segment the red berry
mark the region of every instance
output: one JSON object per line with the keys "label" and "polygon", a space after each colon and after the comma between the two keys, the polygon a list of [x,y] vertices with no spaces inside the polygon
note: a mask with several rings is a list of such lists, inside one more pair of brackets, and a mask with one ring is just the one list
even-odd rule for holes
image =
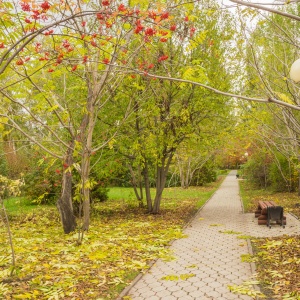
{"label": "red berry", "polygon": [[101,61],[105,64],[108,64],[109,63],[109,59],[107,58],[105,58]]}
{"label": "red berry", "polygon": [[148,14],[149,17],[154,20],[156,19],[156,13],[152,11],[151,10]]}
{"label": "red berry", "polygon": [[136,27],[134,32],[137,34],[142,31],[144,27],[139,25]]}
{"label": "red berry", "polygon": [[85,55],[83,58],[83,63],[86,63],[88,59],[88,56]]}
{"label": "red berry", "polygon": [[21,9],[24,11],[30,11],[31,9],[29,4],[27,3],[21,3]]}
{"label": "red berry", "polygon": [[97,13],[96,15],[97,19],[102,20],[104,19],[104,15],[101,13]]}
{"label": "red berry", "polygon": [[123,12],[127,10],[125,6],[123,5],[125,4],[120,4],[118,8],[119,11]]}
{"label": "red berry", "polygon": [[25,62],[21,59],[20,59],[16,61],[16,65],[23,65],[24,63]]}
{"label": "red berry", "polygon": [[162,61],[167,60],[168,59],[168,55],[164,55],[160,56],[158,60],[159,62]]}
{"label": "red berry", "polygon": [[163,14],[162,12],[161,19],[168,19],[169,17],[169,13],[168,12],[164,12]]}
{"label": "red berry", "polygon": [[152,36],[155,34],[155,30],[154,32],[153,28],[146,28],[145,31],[145,35]]}
{"label": "red berry", "polygon": [[50,9],[50,3],[49,5],[48,1],[44,1],[41,5],[41,7],[44,11],[48,11],[46,10]]}

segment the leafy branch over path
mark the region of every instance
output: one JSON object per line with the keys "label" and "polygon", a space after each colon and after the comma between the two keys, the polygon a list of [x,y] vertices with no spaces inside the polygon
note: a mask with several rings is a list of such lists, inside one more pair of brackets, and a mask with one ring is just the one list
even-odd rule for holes
{"label": "leafy branch over path", "polygon": [[149,77],[154,78],[162,79],[166,80],[179,82],[193,84],[191,85],[199,86],[206,89],[214,92],[218,94],[233,98],[256,102],[265,103],[273,103],[282,106],[291,108],[296,110],[300,110],[300,107],[296,105],[291,104],[271,97],[267,99],[261,98],[257,98],[249,97],[232,93],[228,92],[225,92],[207,85],[189,80],[188,80],[177,78],[162,76],[159,75],[142,72],[135,70],[135,72]]}

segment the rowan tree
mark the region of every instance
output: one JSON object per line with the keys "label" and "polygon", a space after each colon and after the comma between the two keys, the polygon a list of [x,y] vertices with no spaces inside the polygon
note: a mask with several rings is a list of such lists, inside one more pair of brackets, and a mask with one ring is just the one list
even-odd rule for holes
{"label": "rowan tree", "polygon": [[[99,150],[109,139],[93,142],[93,134],[101,109],[105,103],[114,97],[114,92],[128,72],[138,65],[138,71],[143,73],[147,70],[136,58],[140,51],[147,51],[148,45],[163,43],[176,29],[174,16],[167,10],[168,5],[152,3],[146,7],[137,8],[133,2],[130,7],[121,2],[104,0],[98,4],[84,1],[59,3],[27,1],[8,3],[4,2],[1,9],[6,36],[1,42],[0,73],[3,79],[9,73],[14,74],[1,83],[1,93],[9,104],[7,110],[1,115],[5,124],[20,131],[30,142],[46,151],[49,155],[60,160],[63,168],[62,191],[58,205],[65,233],[74,230],[76,225],[72,205],[72,173],[76,171],[80,179],[77,188],[80,200],[83,205],[84,219],[82,227],[86,231],[89,226],[90,211],[89,192],[93,184],[89,179],[91,154]],[[20,107],[22,114],[17,116],[12,108],[11,104]],[[153,65],[161,63],[161,58],[168,55],[164,54],[153,61]],[[27,128],[24,124],[30,124]]]}

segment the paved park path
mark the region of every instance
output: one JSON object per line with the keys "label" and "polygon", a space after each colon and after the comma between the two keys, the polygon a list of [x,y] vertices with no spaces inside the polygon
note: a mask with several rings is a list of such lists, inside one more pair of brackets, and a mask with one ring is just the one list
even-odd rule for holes
{"label": "paved park path", "polygon": [[[140,277],[128,288],[122,293],[129,296],[134,300],[188,300],[197,299],[201,300],[212,299],[216,300],[239,299],[253,299],[247,296],[233,294],[229,290],[227,285],[238,285],[249,280],[255,271],[254,265],[241,261],[241,255],[251,253],[251,247],[246,240],[237,238],[238,235],[248,235],[258,237],[279,236],[285,234],[300,234],[300,221],[287,213],[287,225],[284,229],[279,226],[274,226],[270,229],[266,226],[257,224],[254,214],[244,214],[240,199],[238,181],[236,177],[236,171],[231,171],[220,187],[206,204],[196,215],[184,231],[187,237],[173,242],[170,248],[177,259],[166,262],[159,260],[149,269],[147,273]],[[162,278],[172,279],[172,275],[174,280],[167,280]]]}

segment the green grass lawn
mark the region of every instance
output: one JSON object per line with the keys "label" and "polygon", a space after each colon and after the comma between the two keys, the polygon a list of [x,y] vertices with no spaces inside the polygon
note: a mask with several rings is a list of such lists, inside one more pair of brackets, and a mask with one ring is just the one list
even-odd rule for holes
{"label": "green grass lawn", "polygon": [[64,235],[57,210],[55,206],[36,206],[24,198],[12,198],[4,201],[8,212],[16,257],[16,273],[13,277],[9,276],[11,265],[10,249],[5,226],[0,226],[0,299],[59,299],[72,300],[115,299],[125,286],[129,284],[138,273],[148,268],[149,263],[158,258],[169,260],[174,259],[167,246],[175,239],[184,238],[183,227],[194,213],[211,195],[217,188],[221,181],[202,187],[196,187],[187,189],[175,188],[168,188],[164,191],[160,215],[147,214],[145,208],[139,208],[131,188],[110,188],[108,201],[93,204],[90,230],[85,234],[82,245],[77,244],[78,233]]}
{"label": "green grass lawn", "polygon": [[34,204],[31,200],[25,197],[10,197],[12,198],[4,199],[4,204],[7,211],[10,216],[16,216],[33,212],[34,211],[38,210],[42,207],[50,207],[53,205],[38,205]]}

